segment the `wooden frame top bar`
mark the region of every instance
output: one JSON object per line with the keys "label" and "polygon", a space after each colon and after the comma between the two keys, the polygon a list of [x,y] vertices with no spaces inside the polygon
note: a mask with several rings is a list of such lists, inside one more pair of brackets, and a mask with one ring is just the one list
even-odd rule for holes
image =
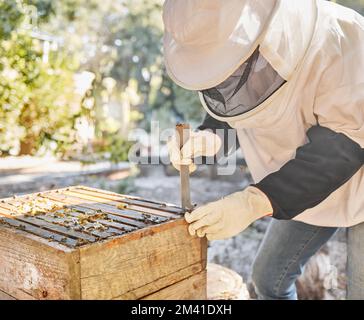
{"label": "wooden frame top bar", "polygon": [[183,209],[173,205],[115,193],[82,186],[75,186],[67,188],[8,198],[0,200],[0,225],[20,230],[26,233],[40,237],[50,242],[57,243],[70,248],[74,248],[119,237],[127,234],[182,218],[184,213]]}

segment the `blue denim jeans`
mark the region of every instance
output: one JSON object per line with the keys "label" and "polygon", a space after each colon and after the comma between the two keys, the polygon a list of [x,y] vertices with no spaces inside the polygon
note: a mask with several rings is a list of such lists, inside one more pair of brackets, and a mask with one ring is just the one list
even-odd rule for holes
{"label": "blue denim jeans", "polygon": [[[338,228],[326,228],[309,225],[301,222],[272,220],[259,250],[253,266],[253,282],[259,299],[266,300],[293,300],[297,299],[297,295],[295,283],[297,279],[302,273],[305,265],[308,261],[336,232]],[[364,300],[364,224],[362,224],[348,229],[348,263],[347,267],[348,283],[348,299],[357,299]]]}

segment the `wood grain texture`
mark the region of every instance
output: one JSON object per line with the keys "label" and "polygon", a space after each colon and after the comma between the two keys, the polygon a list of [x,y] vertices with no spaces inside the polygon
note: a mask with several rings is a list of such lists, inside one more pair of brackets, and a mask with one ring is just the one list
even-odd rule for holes
{"label": "wood grain texture", "polygon": [[193,275],[197,271],[189,266],[201,264],[197,270],[203,270],[206,262],[202,260],[206,257],[200,253],[204,250],[204,241],[189,236],[186,223],[181,219],[158,226],[141,230],[126,237],[121,237],[111,241],[80,248],[81,270],[81,283],[82,299],[113,299],[124,296],[138,299],[173,283]]}
{"label": "wood grain texture", "polygon": [[95,189],[93,188],[82,186],[78,186],[71,189],[73,190],[77,190],[77,192],[84,192],[93,194],[97,193],[99,197],[105,197],[105,199],[112,199],[118,201],[124,202],[129,204],[133,204],[136,206],[156,209],[159,211],[169,212],[170,213],[177,214],[178,216],[183,215],[184,212],[183,209],[172,204],[155,201],[150,200],[142,199],[138,197],[123,195],[108,191]]}
{"label": "wood grain texture", "polygon": [[194,288],[196,297],[201,298],[206,286],[202,278],[193,281],[188,279],[195,275],[202,275],[206,268],[207,240],[190,236],[181,209],[175,206],[137,198],[119,195],[101,190],[87,188],[80,186],[5,199],[0,201],[0,299],[80,299],[140,299],[183,281]]}
{"label": "wood grain texture", "polygon": [[77,251],[73,251],[67,248],[57,244],[52,244],[39,237],[27,234],[19,230],[2,227],[0,229],[0,290],[17,299],[80,299],[80,287],[79,256]]}
{"label": "wood grain texture", "polygon": [[149,295],[157,291],[170,285],[178,282],[191,276],[191,274],[197,274],[205,270],[200,262],[196,264],[188,267],[184,269],[175,271],[175,272],[168,275],[136,289],[123,294],[113,299],[114,300],[135,300],[146,295]]}
{"label": "wood grain texture", "polygon": [[12,297],[4,292],[0,291],[0,301],[9,300],[17,300],[13,297]]}
{"label": "wood grain texture", "polygon": [[152,294],[142,298],[141,300],[207,300],[206,289],[206,270],[201,272],[181,281],[160,290]]}

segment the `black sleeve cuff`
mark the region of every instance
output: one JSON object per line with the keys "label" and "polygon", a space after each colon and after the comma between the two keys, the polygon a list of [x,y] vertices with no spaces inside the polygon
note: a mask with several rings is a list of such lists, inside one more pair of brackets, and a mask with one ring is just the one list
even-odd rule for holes
{"label": "black sleeve cuff", "polygon": [[283,220],[288,220],[292,219],[307,209],[315,207],[323,201],[332,193],[348,181],[364,165],[364,149],[358,144],[342,133],[337,133],[325,127],[315,126],[310,129],[307,133],[309,139],[309,143],[297,149],[296,158],[290,161],[286,164],[278,171],[269,175],[254,186],[258,188],[265,193],[270,200],[274,211],[273,217]]}

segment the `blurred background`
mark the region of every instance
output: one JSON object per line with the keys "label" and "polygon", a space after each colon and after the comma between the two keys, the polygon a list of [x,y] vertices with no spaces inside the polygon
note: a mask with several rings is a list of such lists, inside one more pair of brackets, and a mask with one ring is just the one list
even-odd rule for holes
{"label": "blurred background", "polygon": [[[175,85],[166,75],[163,63],[162,43],[163,29],[161,14],[163,0],[0,0],[0,198],[20,194],[77,184],[83,184],[168,202],[179,203],[179,178],[169,165],[143,165],[130,163],[127,155],[137,141],[137,153],[142,154],[149,160],[153,158],[150,133],[153,121],[157,121],[161,130],[172,127],[177,122],[189,122],[194,128],[200,123],[204,115],[196,94],[184,90]],[[327,269],[322,276],[312,264],[300,284],[300,297],[307,299],[342,299],[345,295],[345,231],[341,231],[320,253],[316,260]],[[250,265],[270,220],[257,221],[248,231],[231,240],[211,242],[209,253],[209,260],[228,266],[242,275],[248,284],[253,298],[250,277]],[[217,176],[215,166],[202,166],[192,178],[192,195],[195,203],[200,204],[214,200],[245,187],[250,183],[249,173],[240,154],[240,165],[231,176]],[[343,0],[339,2],[364,14],[364,0]],[[162,147],[161,155],[166,157],[166,151]],[[137,128],[142,134],[134,135]]]}

